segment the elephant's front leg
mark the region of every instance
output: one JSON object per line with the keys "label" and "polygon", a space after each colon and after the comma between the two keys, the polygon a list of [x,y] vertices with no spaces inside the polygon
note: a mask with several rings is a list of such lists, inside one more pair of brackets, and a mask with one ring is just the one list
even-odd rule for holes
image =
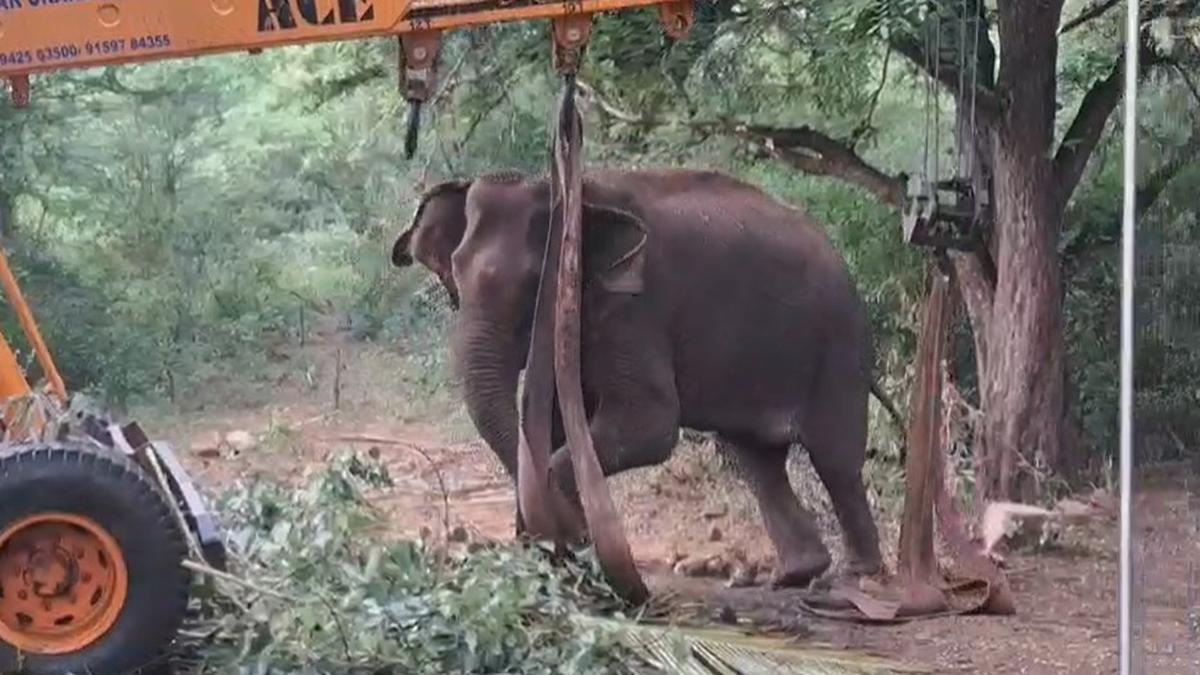
{"label": "elephant's front leg", "polygon": [[[679,438],[680,406],[668,334],[658,322],[656,310],[651,304],[619,302],[597,302],[587,304],[589,314],[581,357],[584,391],[590,431],[602,472],[606,477],[636,468],[664,463],[671,455]],[[557,446],[550,463],[553,477],[574,506],[576,522],[582,523],[583,514],[570,451],[565,445]]]}
{"label": "elephant's front leg", "polygon": [[[670,457],[679,439],[678,404],[671,389],[669,396],[644,396],[625,399],[602,399],[589,427],[598,459],[605,478],[632,469],[665,463]],[[551,471],[556,482],[574,507],[576,522],[582,523],[584,517],[569,448],[564,445],[556,450],[551,460]]]}
{"label": "elephant's front leg", "polygon": [[[553,449],[562,447],[565,443],[565,431],[563,425],[561,409],[557,399],[557,391],[552,391],[550,442],[553,456]],[[523,517],[518,503],[516,507],[516,538],[522,538],[527,532]],[[521,400],[522,420],[527,419],[529,414],[530,396],[529,391],[525,389],[522,393]],[[595,401],[585,393],[585,407],[589,420],[594,416]],[[576,511],[582,512],[577,495],[568,499],[576,507]],[[511,473],[515,489],[517,478],[517,472],[515,466]]]}

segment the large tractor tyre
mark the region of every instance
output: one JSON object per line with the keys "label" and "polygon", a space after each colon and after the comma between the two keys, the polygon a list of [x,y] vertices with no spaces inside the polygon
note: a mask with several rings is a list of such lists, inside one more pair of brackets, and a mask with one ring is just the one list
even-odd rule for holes
{"label": "large tractor tyre", "polygon": [[181,564],[187,551],[184,538],[160,488],[133,462],[115,451],[73,444],[37,444],[0,449],[0,673],[121,675],[142,672],[160,664],[182,621],[187,606],[190,576]]}

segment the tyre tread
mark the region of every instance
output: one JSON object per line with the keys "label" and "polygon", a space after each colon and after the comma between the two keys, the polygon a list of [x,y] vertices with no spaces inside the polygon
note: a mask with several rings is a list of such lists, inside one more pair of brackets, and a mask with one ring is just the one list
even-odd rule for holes
{"label": "tyre tread", "polygon": [[[111,482],[131,495],[133,504],[166,536],[171,556],[185,559],[187,551],[186,541],[168,501],[174,498],[159,486],[140,465],[120,452],[103,447],[65,442],[15,444],[0,449],[0,495],[4,494],[6,488],[16,485],[43,466],[65,467],[75,464],[86,474],[94,476],[97,483]],[[175,597],[171,613],[174,620],[158,627],[160,634],[145,636],[156,644],[156,650],[139,669],[161,661],[166,654],[186,611],[189,594],[189,575],[181,574],[173,592]],[[0,642],[0,665],[4,662],[3,653],[6,647]]]}

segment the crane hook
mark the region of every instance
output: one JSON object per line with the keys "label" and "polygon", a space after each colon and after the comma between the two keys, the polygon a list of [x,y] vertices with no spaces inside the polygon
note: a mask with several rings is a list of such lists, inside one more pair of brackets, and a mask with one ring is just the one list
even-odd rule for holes
{"label": "crane hook", "polygon": [[418,140],[420,123],[420,116],[422,101],[413,99],[409,99],[409,110],[407,122],[407,128],[404,145],[404,150],[406,159],[412,159],[415,154]]}
{"label": "crane hook", "polygon": [[28,106],[30,99],[30,83],[28,74],[12,75],[10,79],[11,97],[14,107],[20,109]]}
{"label": "crane hook", "polygon": [[404,151],[407,159],[411,159],[415,154],[419,133],[421,105],[430,97],[436,82],[436,70],[440,54],[441,36],[440,31],[418,31],[401,37],[400,68],[405,97],[409,104],[409,111]]}

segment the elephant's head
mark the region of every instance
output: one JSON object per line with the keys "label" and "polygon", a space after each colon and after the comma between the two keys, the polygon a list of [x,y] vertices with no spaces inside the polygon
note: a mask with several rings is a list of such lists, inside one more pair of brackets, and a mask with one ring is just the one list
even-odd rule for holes
{"label": "elephant's head", "polygon": [[447,291],[453,308],[458,309],[460,300],[452,277],[450,262],[451,255],[462,239],[466,226],[464,207],[469,181],[449,181],[434,186],[422,195],[409,226],[395,241],[392,251],[392,262],[397,267],[407,267],[416,260],[435,274]]}
{"label": "elephant's head", "polygon": [[[517,382],[527,354],[550,217],[548,181],[506,175],[480,178],[468,183],[447,183],[431,189],[423,198],[409,229],[396,241],[392,260],[398,265],[410,264],[413,257],[435,273],[456,300],[458,311],[452,336],[452,352],[457,374],[462,378],[468,411],[479,432],[515,476],[518,421],[516,403]],[[586,297],[635,294],[642,291],[647,232],[632,198],[621,190],[588,182],[584,188],[582,270]]]}

